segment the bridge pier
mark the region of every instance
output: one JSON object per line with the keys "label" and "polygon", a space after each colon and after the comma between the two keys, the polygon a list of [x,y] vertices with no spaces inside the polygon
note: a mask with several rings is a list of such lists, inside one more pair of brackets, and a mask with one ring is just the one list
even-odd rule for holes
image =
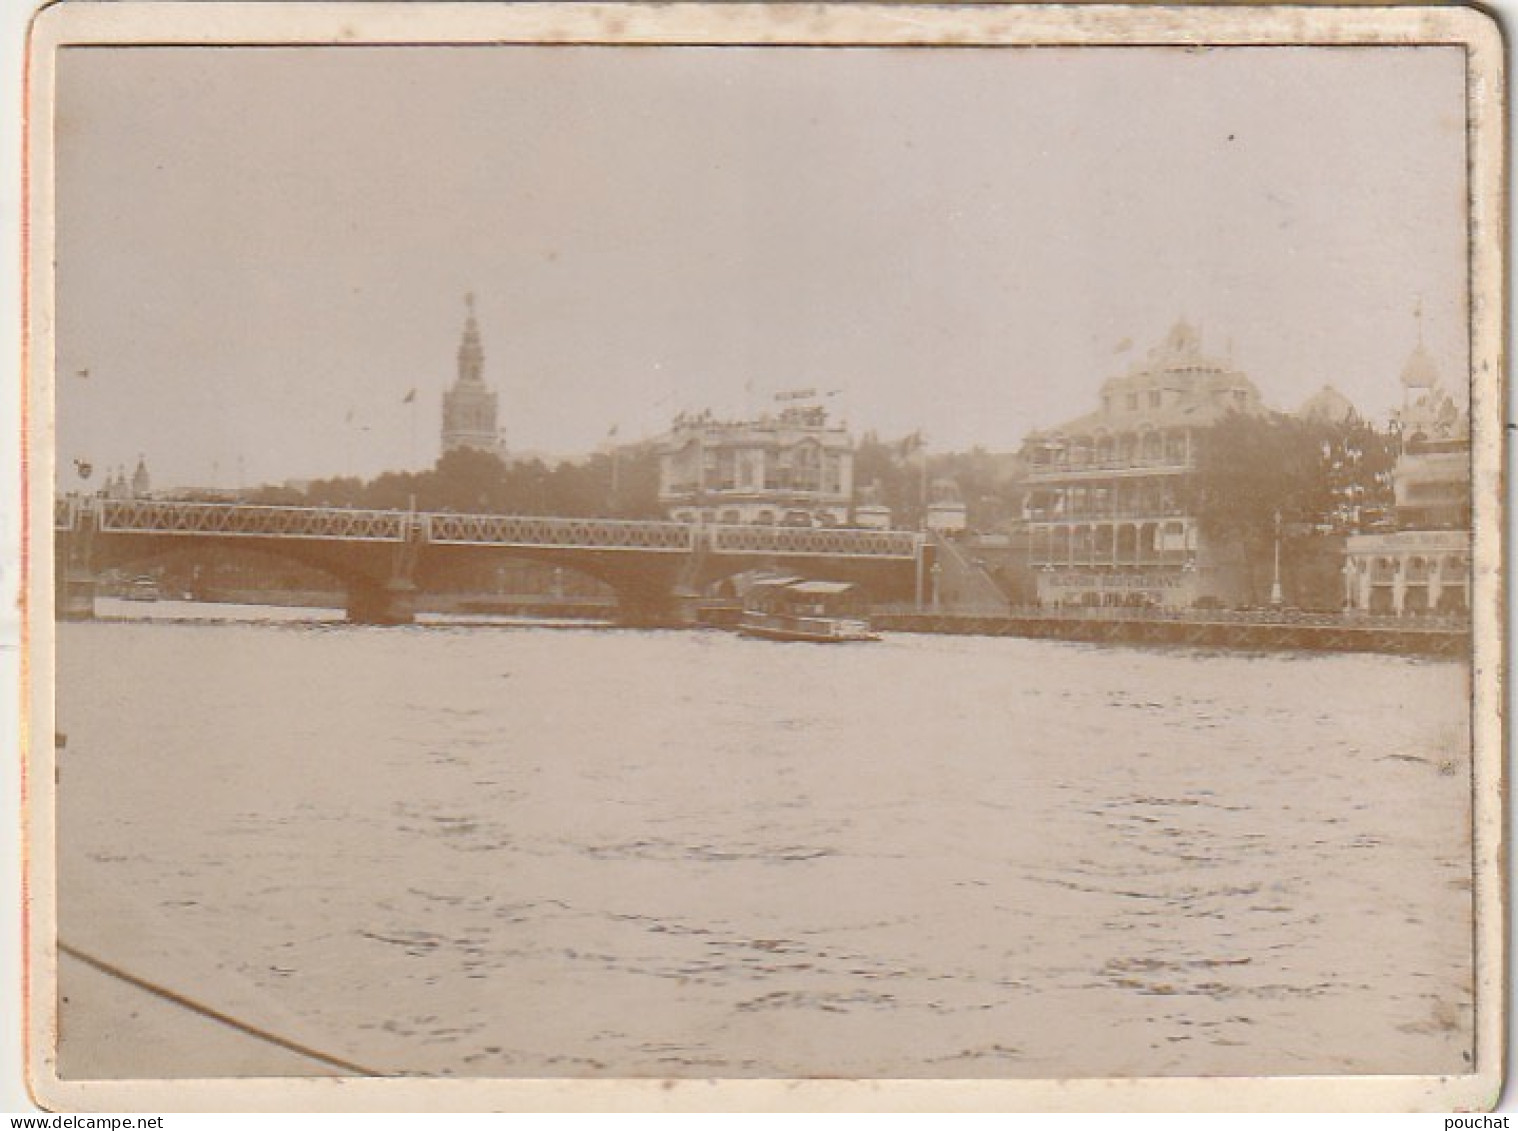
{"label": "bridge pier", "polygon": [[405,625],[414,623],[415,618],[417,586],[410,581],[392,580],[381,585],[369,586],[354,585],[348,589],[347,620],[352,623],[374,625]]}
{"label": "bridge pier", "polygon": [[679,627],[691,622],[682,616],[682,605],[676,598],[655,602],[642,601],[630,602],[619,599],[616,615],[616,623],[624,627],[647,628],[662,628]]}
{"label": "bridge pier", "polygon": [[94,619],[95,613],[96,580],[91,574],[66,569],[57,582],[55,593],[55,612],[57,619],[77,621]]}
{"label": "bridge pier", "polygon": [[93,546],[96,524],[94,513],[80,506],[79,500],[70,498],[63,510],[67,522],[61,531],[58,527],[59,508],[55,506],[55,548],[57,564],[55,568],[55,616],[61,620],[88,620],[94,618],[97,584],[93,558]]}

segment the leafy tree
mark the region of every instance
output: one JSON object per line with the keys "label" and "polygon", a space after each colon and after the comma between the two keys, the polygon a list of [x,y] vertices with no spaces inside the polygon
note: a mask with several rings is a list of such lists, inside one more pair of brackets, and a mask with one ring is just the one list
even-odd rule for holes
{"label": "leafy tree", "polygon": [[431,474],[421,478],[418,484],[417,501],[419,508],[425,510],[445,510],[470,513],[485,513],[511,509],[507,504],[511,494],[506,464],[495,454],[467,448],[459,448],[442,455]]}
{"label": "leafy tree", "polygon": [[658,455],[653,444],[639,444],[620,449],[615,453],[598,453],[580,461],[565,461],[551,467],[539,459],[508,462],[491,453],[462,448],[445,454],[432,469],[420,472],[385,472],[367,483],[352,477],[317,480],[302,492],[274,487],[261,492],[256,501],[401,510],[412,508],[470,513],[539,514],[657,518],[662,514],[658,501]]}
{"label": "leafy tree", "polygon": [[864,434],[855,447],[853,470],[856,501],[876,503],[890,508],[897,524],[905,526],[908,511],[919,515],[917,478],[907,467],[908,450],[913,437],[893,442],[883,441],[872,431]]}
{"label": "leafy tree", "polygon": [[1395,432],[1380,430],[1356,414],[1340,424],[1324,426],[1322,430],[1324,471],[1328,481],[1329,510],[1319,521],[1347,534],[1371,528],[1389,516],[1394,500],[1392,472],[1397,457],[1398,443]]}
{"label": "leafy tree", "polygon": [[930,459],[929,472],[934,480],[949,479],[954,482],[967,509],[967,522],[971,530],[989,531],[1021,514],[1023,491],[1020,462],[992,454],[978,446],[966,452],[944,454]]}
{"label": "leafy tree", "polygon": [[1278,414],[1259,416],[1231,413],[1198,435],[1196,469],[1178,485],[1179,502],[1197,516],[1203,534],[1216,543],[1233,544],[1240,549],[1250,588],[1258,597],[1261,566],[1272,560],[1278,522],[1283,538],[1299,538],[1305,535],[1354,532],[1390,502],[1390,469],[1395,457],[1393,438],[1356,417],[1338,423]]}
{"label": "leafy tree", "polygon": [[330,479],[313,481],[307,488],[305,502],[310,505],[346,507],[359,507],[367,505],[365,501],[365,486],[362,480],[356,477],[335,477]]}
{"label": "leafy tree", "polygon": [[929,453],[918,433],[886,442],[870,431],[855,445],[854,474],[856,500],[879,502],[891,508],[895,524],[904,528],[917,528],[923,523],[925,494],[931,496],[934,482],[952,479],[966,508],[971,529],[987,530],[1022,512],[1022,480],[1006,457],[999,457],[978,446],[966,452]]}
{"label": "leafy tree", "polygon": [[[621,447],[615,455],[616,467],[615,481],[608,475],[608,514],[617,517],[633,519],[649,519],[662,517],[664,512],[659,500],[660,464],[657,445],[649,442]],[[609,465],[613,457],[604,457]]]}

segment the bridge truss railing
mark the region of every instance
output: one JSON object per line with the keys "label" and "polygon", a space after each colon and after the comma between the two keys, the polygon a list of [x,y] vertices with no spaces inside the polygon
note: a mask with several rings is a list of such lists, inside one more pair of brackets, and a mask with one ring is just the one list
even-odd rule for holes
{"label": "bridge truss railing", "polygon": [[134,499],[130,500],[98,500],[94,504],[98,531],[109,533],[148,533],[160,535],[241,536],[357,541],[402,542],[408,537],[411,515],[396,511],[332,508],[312,508]]}
{"label": "bridge truss railing", "polygon": [[711,551],[720,554],[773,554],[781,556],[860,557],[896,559],[913,559],[918,555],[923,536],[912,532],[841,529],[719,525],[708,527]]}
{"label": "bridge truss railing", "polygon": [[924,537],[914,532],[696,524],[678,522],[509,515],[432,513],[329,507],[300,507],[158,499],[115,500],[72,496],[55,499],[55,529],[76,531],[87,514],[99,532],[230,537],[286,538],[400,543],[409,540],[444,545],[531,547],[751,556],[857,558],[911,560],[920,554]]}
{"label": "bridge truss railing", "polygon": [[427,541],[440,544],[561,547],[583,549],[633,550],[688,553],[692,547],[692,528],[686,524],[673,522],[521,516],[432,513],[424,516]]}

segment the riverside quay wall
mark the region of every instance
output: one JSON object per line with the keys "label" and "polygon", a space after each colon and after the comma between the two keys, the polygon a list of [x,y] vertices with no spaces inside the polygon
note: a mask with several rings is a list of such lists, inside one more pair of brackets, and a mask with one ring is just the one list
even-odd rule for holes
{"label": "riverside quay wall", "polygon": [[1470,623],[1465,617],[1406,618],[1262,611],[1248,612],[1099,609],[1088,610],[1025,609],[991,614],[910,611],[879,611],[871,618],[877,628],[892,631],[1025,637],[1092,643],[1140,645],[1178,645],[1255,650],[1370,652],[1458,659],[1468,655],[1471,645]]}

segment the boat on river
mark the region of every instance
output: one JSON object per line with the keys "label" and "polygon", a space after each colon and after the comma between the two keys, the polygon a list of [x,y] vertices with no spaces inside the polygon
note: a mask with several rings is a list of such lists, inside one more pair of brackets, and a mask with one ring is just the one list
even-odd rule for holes
{"label": "boat on river", "polygon": [[856,588],[848,583],[788,578],[776,578],[755,583],[746,593],[737,629],[745,635],[771,640],[824,643],[872,641],[879,639],[862,611]]}
{"label": "boat on river", "polygon": [[154,602],[159,600],[161,596],[160,588],[156,580],[150,576],[142,576],[136,578],[127,584],[122,595],[128,601]]}

